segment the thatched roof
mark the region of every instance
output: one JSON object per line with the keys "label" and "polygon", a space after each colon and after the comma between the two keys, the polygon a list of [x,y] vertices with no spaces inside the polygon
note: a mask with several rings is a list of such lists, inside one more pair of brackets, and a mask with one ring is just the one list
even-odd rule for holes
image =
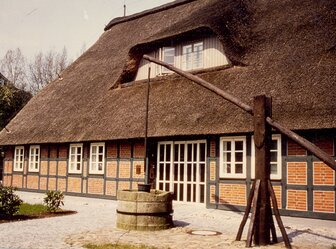
{"label": "thatched roof", "polygon": [[[295,1],[283,0],[198,0],[196,1],[181,1],[177,4],[127,19],[112,21],[96,43],[63,73],[63,80],[56,80],[48,85],[26,105],[7,127],[11,132],[1,131],[0,136],[0,144],[18,144],[51,143],[139,138],[144,136],[146,83],[137,83],[124,87],[112,88],[130,63],[129,52],[137,46],[153,44],[158,41],[176,37],[188,31],[206,27],[216,33],[224,45],[225,51],[229,58],[234,61],[236,66],[216,71],[202,72],[200,76],[252,105],[253,96],[265,93],[273,97],[273,118],[291,129],[313,129],[336,128],[336,103],[335,99],[336,81],[336,7],[334,0],[299,0]],[[250,116],[231,104],[196,85],[178,76],[170,76],[152,81],[151,86],[149,121],[149,136],[156,137],[203,134],[218,134],[248,132],[252,131],[252,120]]]}

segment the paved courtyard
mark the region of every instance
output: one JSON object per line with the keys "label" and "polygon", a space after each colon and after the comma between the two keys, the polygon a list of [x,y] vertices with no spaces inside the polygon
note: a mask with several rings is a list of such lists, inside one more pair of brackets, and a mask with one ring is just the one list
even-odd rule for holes
{"label": "paved courtyard", "polygon": [[[115,226],[117,201],[66,196],[65,201],[65,209],[76,210],[77,214],[67,216],[0,224],[0,248],[15,248],[19,249],[38,248],[82,248],[82,244],[93,243],[121,243],[144,244],[165,248],[244,248],[246,243],[233,241],[242,218],[242,213],[207,209],[203,205],[179,203],[174,203],[174,220],[176,227],[165,231],[149,232],[139,232],[118,230]],[[312,248],[316,249],[331,248],[336,242],[336,221],[326,221],[310,219],[283,217],[283,221],[294,248]],[[30,203],[41,203],[44,195],[34,193],[18,192],[23,200]],[[211,236],[189,235],[190,230],[211,230],[223,233],[217,236]],[[283,242],[267,248],[284,248]],[[246,230],[242,237],[246,239]],[[281,237],[278,230],[278,237]]]}

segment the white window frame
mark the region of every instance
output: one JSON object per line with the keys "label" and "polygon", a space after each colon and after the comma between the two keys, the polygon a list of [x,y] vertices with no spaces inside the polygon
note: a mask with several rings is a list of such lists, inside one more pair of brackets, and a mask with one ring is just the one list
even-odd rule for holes
{"label": "white window frame", "polygon": [[[90,148],[90,158],[89,173],[92,174],[104,174],[105,166],[105,143],[91,143]],[[98,149],[101,145],[103,147],[102,160],[100,163],[99,159],[99,154],[100,154]],[[93,147],[97,147],[96,160],[97,161],[93,161],[93,152],[92,154]],[[100,170],[99,171],[98,167],[94,169],[92,168],[94,163],[95,164],[99,165],[97,164],[102,163],[102,169]]]}
{"label": "white window frame", "polygon": [[[174,46],[170,47],[163,47],[159,49],[159,54],[160,58],[159,58],[160,60],[169,64],[173,66],[177,65],[176,64],[176,47],[172,47]],[[165,50],[168,49],[173,49],[173,51],[174,49],[173,64],[169,63],[170,62],[165,61]],[[172,71],[162,66],[161,65],[160,70],[159,74],[161,75],[164,75],[173,73]]]}
{"label": "white window frame", "polygon": [[39,172],[40,164],[40,146],[38,145],[31,145],[29,149],[29,159],[28,168],[29,172]]}
{"label": "white window frame", "polygon": [[[239,136],[235,137],[221,137],[220,140],[220,177],[223,178],[230,178],[241,179],[246,178],[247,160],[247,154],[246,137],[244,136]],[[235,142],[237,141],[242,141],[243,143],[243,152],[242,150],[243,156],[243,172],[241,173],[235,173],[235,158],[234,153],[236,152],[235,147]],[[224,165],[224,157],[223,152],[224,154],[223,142],[231,142],[231,156],[231,162],[232,168],[231,166],[232,171],[231,173],[227,173],[225,168]]]}
{"label": "white window frame", "polygon": [[[276,140],[277,142],[277,149],[278,147],[277,153],[278,151],[277,160],[277,174],[271,173],[270,178],[273,180],[278,180],[282,179],[282,152],[281,135],[279,134],[273,134],[272,136],[272,140]],[[254,179],[255,177],[255,153],[254,136],[252,136],[251,139],[251,178]],[[271,150],[271,152],[274,152],[276,150]]]}
{"label": "white window frame", "polygon": [[24,163],[24,146],[16,146],[14,152],[14,165],[13,170],[16,171],[23,171]]}
{"label": "white window frame", "polygon": [[[202,40],[198,41],[196,41],[186,44],[182,45],[181,50],[181,66],[182,70],[188,70],[186,71],[200,69],[204,68],[204,41]],[[202,54],[201,65],[197,66],[195,65],[196,57],[195,59],[196,54],[195,50],[195,46],[199,44],[202,44]],[[184,48],[188,46],[191,46],[192,52],[187,54],[190,54],[191,56],[191,65],[188,66],[187,64],[186,57],[187,53],[184,53],[183,52]]]}
{"label": "white window frame", "polygon": [[[69,173],[78,174],[82,173],[82,168],[83,162],[82,164],[83,154],[83,144],[79,143],[81,144],[70,144],[69,149],[69,156],[68,171]],[[81,169],[77,170],[77,164],[80,163],[80,168]],[[75,148],[75,152],[73,155],[72,152],[72,148]],[[78,152],[78,148],[81,148],[81,152],[79,155]],[[71,165],[74,164],[74,169],[71,169]],[[72,156],[74,156],[75,160],[73,162],[72,160]],[[78,156],[80,156],[80,161],[76,160],[78,159]]]}

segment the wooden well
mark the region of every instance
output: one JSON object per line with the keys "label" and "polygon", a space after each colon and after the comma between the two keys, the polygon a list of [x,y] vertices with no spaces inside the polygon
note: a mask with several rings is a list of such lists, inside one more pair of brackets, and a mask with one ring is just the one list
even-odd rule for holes
{"label": "wooden well", "polygon": [[153,190],[150,193],[131,190],[119,190],[117,196],[117,228],[128,230],[151,231],[167,229],[173,227],[172,215],[173,211],[172,206],[173,194],[168,192]]}

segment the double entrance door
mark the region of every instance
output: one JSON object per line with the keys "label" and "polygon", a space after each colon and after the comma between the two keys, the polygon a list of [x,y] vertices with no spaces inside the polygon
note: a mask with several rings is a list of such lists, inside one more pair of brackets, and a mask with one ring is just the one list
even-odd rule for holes
{"label": "double entrance door", "polygon": [[161,190],[173,192],[174,194],[174,200],[186,202],[192,202],[203,203],[205,202],[206,158],[206,140],[199,140],[197,141],[178,141],[162,142],[158,143],[157,184],[157,188]]}

